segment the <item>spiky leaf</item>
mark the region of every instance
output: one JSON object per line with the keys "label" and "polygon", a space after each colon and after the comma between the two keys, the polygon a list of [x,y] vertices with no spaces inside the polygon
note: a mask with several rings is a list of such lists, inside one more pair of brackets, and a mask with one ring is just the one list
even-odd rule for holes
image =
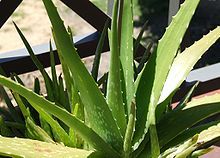
{"label": "spiky leaf", "polygon": [[133,7],[132,0],[126,0],[124,1],[123,2],[121,19],[122,18],[121,28],[118,29],[121,30],[120,49],[120,58],[122,67],[123,77],[123,78],[125,82],[125,87],[127,87],[121,90],[123,90],[123,94],[125,94],[126,100],[125,104],[127,107],[127,115],[131,114],[130,113],[130,109],[132,100],[134,96],[134,80],[133,61]]}
{"label": "spiky leaf", "polygon": [[43,0],[45,6],[53,27],[54,35],[57,46],[60,49],[65,62],[68,66],[71,72],[76,86],[80,93],[81,98],[84,105],[89,118],[90,124],[92,129],[102,137],[105,141],[109,143],[117,149],[120,149],[122,146],[122,138],[118,129],[116,123],[108,106],[104,97],[99,89],[82,62],[69,38],[69,36],[57,11],[54,5],[51,0]]}
{"label": "spiky leaf", "polygon": [[208,117],[218,113],[220,112],[220,94],[215,94],[217,95],[207,96],[199,99],[195,99],[188,103],[186,107],[182,110],[178,110],[166,115],[159,123],[157,127],[158,129],[158,133],[160,142],[160,146],[162,147],[167,143],[187,129],[195,124],[200,121]]}
{"label": "spiky leaf", "polygon": [[172,65],[166,81],[160,98],[159,103],[163,101],[176,89],[177,89],[186,78],[189,73],[192,69],[193,67],[196,63],[201,57],[209,48],[212,45],[217,41],[220,36],[220,27],[218,27],[212,31],[208,34],[181,53],[177,55]]}
{"label": "spiky leaf", "polygon": [[77,133],[92,146],[96,149],[100,151],[115,155],[117,155],[117,153],[112,148],[109,144],[108,144],[98,135],[91,129],[89,128],[82,122],[71,114],[65,110],[56,105],[42,97],[36,94],[24,87],[10,80],[3,76],[0,76],[0,84],[3,85],[16,92],[31,102],[32,102],[36,103],[31,105],[35,107],[35,104],[49,113],[53,115],[64,122],[67,125],[72,128],[74,128]]}
{"label": "spiky leaf", "polygon": [[118,30],[117,28],[118,24],[117,20],[118,14],[119,0],[116,0],[114,4],[113,13],[113,19],[111,29],[111,36],[110,41],[111,39],[110,46],[110,65],[108,78],[107,93],[107,101],[110,108],[114,117],[115,118],[120,129],[122,135],[124,136],[126,128],[125,110],[124,109],[122,96],[121,87],[122,89],[121,82],[120,68],[119,51]]}
{"label": "spiky leaf", "polygon": [[49,143],[34,140],[19,138],[9,138],[1,137],[0,135],[0,155],[6,156],[26,158],[26,157],[31,158],[58,158],[67,158],[65,157],[74,158],[87,158],[94,151],[89,151],[71,148],[60,145]]}
{"label": "spiky leaf", "polygon": [[[156,120],[155,119],[155,110],[160,97],[161,92],[167,77],[169,71],[172,64],[177,51],[187,28],[194,12],[200,0],[186,0],[175,17],[173,19],[169,27],[167,28],[165,33],[162,38],[159,42],[156,53],[152,54],[145,68],[138,86],[136,94],[137,108],[137,120],[135,136],[134,142],[135,144],[135,149],[140,143],[143,139],[144,134],[148,131],[149,126],[152,126],[152,130],[154,128]],[[156,139],[156,137],[158,136],[154,135]],[[158,145],[157,148],[158,151]]]}

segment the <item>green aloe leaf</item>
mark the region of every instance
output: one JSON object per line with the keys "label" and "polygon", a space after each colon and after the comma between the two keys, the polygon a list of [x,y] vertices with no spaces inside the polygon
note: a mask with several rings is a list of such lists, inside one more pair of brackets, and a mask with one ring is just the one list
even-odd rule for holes
{"label": "green aloe leaf", "polygon": [[34,91],[35,93],[40,94],[40,83],[39,78],[35,78],[34,83]]}
{"label": "green aloe leaf", "polygon": [[139,33],[134,45],[134,57],[135,57],[138,51],[138,47],[140,46],[141,42],[142,39],[147,26],[148,22],[147,20],[142,27],[140,32]]}
{"label": "green aloe leaf", "polygon": [[52,85],[52,82],[49,76],[46,71],[45,71],[43,66],[35,55],[34,52],[31,47],[29,43],[21,31],[15,23],[14,24],[14,25],[17,31],[25,46],[28,51],[28,53],[29,53],[32,60],[38,69],[41,73],[44,79],[47,92],[47,94],[50,99],[50,100],[54,100]]}
{"label": "green aloe leaf", "polygon": [[[66,64],[62,55],[62,51],[58,46],[57,49],[57,53],[58,51],[59,58],[61,62],[63,74],[65,83],[69,98],[70,105],[71,107],[73,91],[77,91],[76,90],[78,91],[74,85],[72,76],[71,75],[70,70],[67,64]],[[70,27],[67,28],[67,29],[69,37],[70,40],[73,45],[73,36],[72,31]],[[57,46],[58,44],[58,43],[54,35],[54,39]],[[72,106],[74,106],[73,104]]]}
{"label": "green aloe leaf", "polygon": [[173,91],[177,89],[186,78],[189,73],[192,69],[193,67],[196,63],[201,57],[209,48],[212,45],[219,39],[220,35],[220,26],[219,26],[208,34],[181,53],[177,55],[172,65],[166,81],[160,98],[159,103],[165,100]]}
{"label": "green aloe leaf", "polygon": [[205,146],[206,144],[210,145],[208,143],[211,141],[215,140],[215,142],[217,138],[220,139],[220,123],[216,124],[218,125],[214,125],[203,131],[199,134],[198,143],[198,144],[202,144],[200,145]]}
{"label": "green aloe leaf", "polygon": [[132,151],[132,142],[134,131],[135,126],[136,112],[136,105],[134,101],[132,101],[131,107],[130,114],[128,118],[128,122],[125,135],[124,144],[123,146],[124,150],[124,156],[125,158],[129,158]]}
{"label": "green aloe leaf", "polygon": [[0,84],[5,86],[14,91],[18,93],[25,98],[31,102],[32,102],[36,103],[31,106],[37,105],[49,113],[53,115],[64,122],[67,125],[72,128],[74,128],[77,133],[93,147],[99,151],[101,151],[105,153],[109,153],[109,154],[117,157],[117,153],[112,148],[109,144],[108,144],[98,135],[90,128],[89,128],[81,121],[65,110],[59,107],[53,103],[47,100],[41,96],[18,84],[11,80],[10,80],[3,76],[0,76]]}
{"label": "green aloe leaf", "polygon": [[137,73],[139,74],[142,70],[144,67],[144,65],[148,60],[150,56],[151,50],[153,46],[153,43],[149,43],[147,46],[147,47],[141,59],[137,68]]}
{"label": "green aloe leaf", "polygon": [[109,106],[112,111],[113,116],[116,120],[117,124],[120,129],[121,134],[124,136],[126,128],[126,123],[125,110],[124,110],[122,94],[121,87],[122,89],[121,83],[120,66],[119,49],[118,30],[117,25],[118,27],[118,22],[117,20],[118,14],[119,0],[116,0],[114,4],[113,13],[113,17],[111,29],[111,36],[110,41],[111,39],[110,46],[110,65],[108,77],[107,92],[107,101]]}
{"label": "green aloe leaf", "polygon": [[5,122],[3,117],[0,115],[0,135],[3,136],[9,137],[14,135],[10,128],[7,126]]}
{"label": "green aloe leaf", "polygon": [[28,157],[29,158],[50,158],[48,157],[55,158],[86,158],[90,156],[88,155],[91,155],[93,151],[88,151],[79,149],[71,148],[56,144],[43,142],[34,140],[19,138],[11,138],[1,137],[0,135],[0,155],[5,156],[9,156],[15,158],[15,157],[24,158]]}
{"label": "green aloe leaf", "polygon": [[[122,79],[124,79],[125,85],[126,86],[122,86],[122,90],[124,95],[125,95],[125,102],[127,114],[128,116],[130,113],[130,109],[132,100],[134,97],[134,79],[133,60],[133,7],[132,0],[126,0],[124,1],[123,2],[121,19],[122,18],[121,28],[118,29],[121,29],[120,50],[120,57],[122,69],[123,76]],[[115,38],[111,38],[114,40],[115,42]],[[112,63],[115,64],[115,61]]]}
{"label": "green aloe leaf", "polygon": [[[49,124],[52,129],[53,132],[58,136],[58,140],[55,141],[64,143],[64,145],[69,146],[73,146],[73,143],[66,132],[65,131],[56,120],[55,121],[51,115],[50,115],[45,111],[41,108],[38,106],[36,105],[34,106],[35,108],[44,120]],[[36,103],[32,103],[30,104],[34,104]]]}
{"label": "green aloe leaf", "polygon": [[[174,110],[176,110],[183,109],[186,105],[192,98],[193,93],[199,84],[199,81],[197,81],[192,87],[189,91],[180,101],[177,105]],[[172,94],[171,96],[173,96]]]}
{"label": "green aloe leaf", "polygon": [[208,153],[212,151],[214,149],[211,147],[209,148],[197,150],[192,153],[190,157],[193,158],[197,158]]}
{"label": "green aloe leaf", "polygon": [[104,28],[101,34],[97,47],[95,52],[95,56],[93,64],[91,73],[95,81],[97,81],[99,68],[101,56],[101,54],[103,50],[104,43],[106,38],[106,36],[108,29],[109,24],[109,20],[107,20],[105,24]]}
{"label": "green aloe leaf", "polygon": [[18,113],[15,109],[14,105],[12,104],[11,100],[8,95],[4,88],[5,87],[0,86],[0,93],[2,97],[3,97],[6,104],[8,108],[8,111],[10,115],[9,119],[10,118],[11,118],[15,121],[19,123],[23,123],[22,119]]}
{"label": "green aloe leaf", "polygon": [[199,99],[194,99],[190,102],[188,103],[186,107],[181,110],[177,110],[172,112],[168,114],[162,119],[161,120],[157,126],[160,143],[161,148],[162,147],[172,140],[187,129],[191,127],[202,120],[208,117],[218,113],[220,112],[220,94],[216,94],[216,95],[207,96]]}
{"label": "green aloe leaf", "polygon": [[[40,121],[39,120],[39,115],[36,110],[32,107],[28,101],[17,93],[12,91],[10,92],[12,93],[14,98],[22,113],[24,117],[25,118],[29,117],[31,118],[36,122]],[[16,73],[12,73],[11,75],[11,79],[20,84],[24,86],[25,86],[25,85],[21,79]],[[35,78],[34,85],[34,92],[38,94],[40,94],[40,83],[38,78]]]}
{"label": "green aloe leaf", "polygon": [[169,148],[173,147],[190,138],[197,134],[201,133],[202,131],[207,129],[212,126],[216,125],[220,123],[220,121],[214,121],[209,123],[208,123],[193,127],[188,129],[179,135],[163,147],[162,151],[163,149],[163,151],[168,149]]}
{"label": "green aloe leaf", "polygon": [[59,105],[64,108],[69,112],[71,112],[70,101],[69,103],[68,92],[67,93],[66,88],[64,86],[64,80],[61,75],[58,77],[59,84],[58,87],[58,92],[59,96],[58,94],[59,98],[54,102],[58,105]]}
{"label": "green aloe leaf", "polygon": [[[155,112],[158,101],[169,71],[177,52],[180,44],[187,28],[200,0],[196,0],[192,1],[190,0],[186,0],[181,7],[179,11],[175,16],[166,31],[162,38],[159,42],[156,53],[152,54],[143,72],[137,90],[136,94],[137,112],[137,119],[135,135],[134,140],[134,144],[135,144],[134,148],[137,148],[142,140],[145,133],[147,133],[149,127],[151,126],[153,131],[155,131],[155,125],[156,121],[155,116]],[[158,137],[155,132],[151,137],[152,141]],[[159,149],[158,145],[153,147],[159,154]]]}
{"label": "green aloe leaf", "polygon": [[173,148],[170,148],[163,153],[161,154],[159,158],[169,158],[167,157],[172,158],[185,158],[189,156],[194,151],[198,146],[197,142],[198,140],[198,136],[199,138],[198,134],[194,136],[190,139],[184,142],[180,145]]}
{"label": "green aloe leaf", "polygon": [[89,120],[91,128],[98,134],[108,143],[115,147],[115,149],[121,150],[122,145],[123,141],[120,133],[116,123],[108,106],[105,99],[100,90],[86,68],[85,67],[77,53],[75,48],[70,40],[69,36],[57,11],[54,5],[51,0],[43,0],[45,6],[53,27],[53,32],[58,49],[61,50],[62,56],[65,62],[68,66],[72,74],[73,79],[76,86],[80,93],[81,98],[86,110],[87,114],[90,119]]}
{"label": "green aloe leaf", "polygon": [[51,67],[52,81],[53,86],[54,90],[55,101],[59,96],[58,91],[58,85],[57,76],[56,69],[55,64],[56,66],[55,61],[55,59],[53,50],[51,41],[49,42],[50,48],[50,61]]}
{"label": "green aloe leaf", "polygon": [[42,141],[51,143],[55,143],[54,142],[50,136],[39,126],[34,123],[31,119],[32,118],[27,117],[25,121],[26,121],[26,136],[29,138]]}
{"label": "green aloe leaf", "polygon": [[[213,125],[210,127],[199,132],[194,136],[190,139],[184,143],[173,148],[169,148],[168,150],[164,152],[164,154],[169,153],[169,156],[166,157],[176,157],[181,158],[186,157],[192,154],[193,155],[195,156],[198,155],[202,156],[201,155],[205,154],[210,151],[210,147],[206,150],[198,150],[198,152],[195,152],[196,149],[204,149],[208,147],[213,144],[213,141],[216,142],[220,139],[220,123]],[[163,156],[161,157],[165,157],[167,156]],[[212,143],[210,143],[211,141]]]}
{"label": "green aloe leaf", "polygon": [[19,107],[22,113],[24,118],[26,119],[27,117],[31,117],[29,111],[27,109],[27,107],[26,107],[18,93],[14,92],[12,92],[13,95],[15,100],[17,103],[17,104]]}

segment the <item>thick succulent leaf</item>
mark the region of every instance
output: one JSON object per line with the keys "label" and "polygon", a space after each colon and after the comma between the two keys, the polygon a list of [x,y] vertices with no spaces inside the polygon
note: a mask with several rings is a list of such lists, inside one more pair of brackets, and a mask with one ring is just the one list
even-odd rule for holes
{"label": "thick succulent leaf", "polygon": [[56,65],[55,63],[55,59],[53,50],[51,41],[49,42],[50,48],[50,61],[51,67],[52,81],[53,86],[54,90],[54,93],[55,99],[59,97],[58,92],[58,86],[57,75],[55,65]]}
{"label": "thick succulent leaf", "polygon": [[130,110],[130,114],[128,118],[128,122],[125,135],[123,149],[124,147],[124,157],[129,157],[131,153],[132,149],[132,142],[134,131],[135,126],[136,112],[136,103],[133,101],[132,101]]}
{"label": "thick succulent leaf", "polygon": [[121,31],[120,50],[120,58],[122,67],[123,77],[126,89],[123,85],[122,87],[124,88],[122,90],[125,95],[126,99],[125,105],[127,106],[127,115],[131,114],[130,113],[130,109],[132,100],[134,97],[134,79],[133,60],[133,7],[132,0],[125,0],[123,3],[122,10],[123,8],[121,17],[122,19],[121,28],[118,28],[122,30]]}
{"label": "thick succulent leaf", "polygon": [[198,86],[199,82],[198,80],[192,87],[189,91],[184,97],[185,98],[182,98],[175,108],[174,110],[176,110],[183,109],[186,105],[192,98],[193,93],[197,86]]}
{"label": "thick succulent leaf", "polygon": [[170,148],[160,155],[159,158],[185,158],[189,156],[194,151],[198,146],[197,142],[198,140],[198,135],[193,136],[191,139],[190,139],[184,142],[180,145],[173,148]]}
{"label": "thick succulent leaf", "polygon": [[26,132],[25,130],[26,137],[33,139],[42,141],[51,143],[55,143],[54,142],[50,136],[46,133],[44,129],[43,129],[39,126],[34,123],[31,119],[32,118],[28,118],[24,121],[26,121]]}
{"label": "thick succulent leaf", "polygon": [[35,78],[34,83],[34,91],[35,93],[40,94],[40,83],[39,78]]}
{"label": "thick succulent leaf", "polygon": [[192,69],[193,67],[196,63],[201,57],[209,48],[212,45],[217,41],[220,36],[220,26],[219,26],[208,34],[181,53],[177,55],[172,65],[166,81],[161,94],[159,102],[160,103],[166,99],[175,89],[177,89],[186,78],[189,73]]}
{"label": "thick succulent leaf", "polygon": [[[49,124],[53,131],[57,136],[58,140],[55,141],[60,142],[61,142],[65,145],[68,146],[72,146],[73,148],[73,143],[70,139],[68,135],[65,131],[56,120],[53,119],[51,115],[48,114],[48,113],[38,106],[34,105],[36,106],[34,106],[35,108],[44,120]],[[30,104],[34,104],[36,103],[32,103]]]}
{"label": "thick succulent leaf", "polygon": [[118,14],[119,0],[116,0],[114,4],[113,13],[113,17],[111,29],[110,56],[110,61],[108,78],[107,91],[107,102],[112,112],[113,116],[116,120],[118,126],[122,135],[124,136],[126,128],[126,121],[125,112],[123,104],[122,93],[121,88],[122,90],[121,82],[120,67],[119,50],[118,31],[118,27],[117,29],[118,24],[117,20]]}
{"label": "thick succulent leaf", "polygon": [[29,43],[21,31],[15,23],[14,24],[14,25],[16,29],[24,44],[29,53],[32,60],[38,69],[41,73],[44,79],[47,92],[47,94],[50,100],[53,100],[54,99],[52,86],[52,82],[49,76],[46,71],[45,71],[43,66],[38,59],[34,54],[34,52],[31,47]]}
{"label": "thick succulent leaf", "polygon": [[53,27],[54,36],[57,43],[56,47],[60,49],[65,62],[68,66],[72,74],[73,79],[76,86],[80,93],[81,98],[86,110],[89,120],[91,128],[98,134],[107,142],[119,150],[122,146],[123,141],[120,133],[116,123],[108,106],[105,99],[92,77],[87,70],[81,60],[76,51],[76,50],[72,44],[72,41],[70,41],[69,36],[57,11],[54,5],[51,0],[43,0],[45,6]]}
{"label": "thick succulent leaf", "polygon": [[9,113],[10,113],[10,117],[8,118],[13,118],[13,120],[19,123],[22,123],[23,122],[21,117],[19,116],[17,111],[16,111],[14,106],[11,101],[11,100],[8,95],[4,88],[5,87],[0,86],[0,93],[2,97],[3,97],[8,109]]}
{"label": "thick succulent leaf", "polygon": [[150,56],[151,51],[153,44],[154,43],[149,43],[147,46],[147,47],[141,59],[137,68],[137,73],[139,74],[142,70],[143,69],[145,64],[148,60]]}
{"label": "thick succulent leaf", "polygon": [[[157,122],[159,122],[161,118],[165,115],[166,115],[166,113],[171,111],[173,110],[171,104],[172,104],[172,100],[173,96],[176,92],[178,89],[174,91],[164,100],[164,101],[159,104],[158,105],[156,110],[156,114]],[[175,108],[174,110],[179,110],[185,107],[187,102],[190,100],[195,89],[199,83],[200,82],[196,82],[189,91],[182,99]]]}
{"label": "thick succulent leaf", "polygon": [[115,155],[117,155],[110,145],[106,143],[103,139],[90,128],[89,128],[80,120],[65,110],[61,108],[53,103],[40,96],[26,88],[10,80],[3,76],[0,76],[0,84],[3,85],[16,92],[25,98],[29,101],[36,103],[31,106],[35,106],[35,104],[49,113],[53,115],[64,122],[67,125],[72,128],[74,128],[77,133],[94,148],[100,151]]}
{"label": "thick succulent leaf", "polygon": [[143,139],[144,134],[147,132],[150,125],[155,125],[155,112],[156,106],[159,100],[160,95],[165,82],[169,71],[172,64],[175,56],[183,37],[186,30],[192,17],[199,2],[199,0],[186,0],[175,17],[173,19],[170,25],[167,29],[161,40],[160,40],[157,48],[157,52],[152,54],[142,74],[137,90],[136,94],[137,110],[137,119],[135,135],[134,143],[136,144],[134,148],[138,147],[138,146]]}
{"label": "thick succulent leaf", "polygon": [[9,156],[15,158],[15,157],[26,158],[68,158],[86,158],[90,156],[88,155],[91,155],[93,151],[88,151],[79,149],[71,148],[56,144],[43,142],[34,140],[19,138],[8,138],[0,136],[0,155],[5,156]]}
{"label": "thick succulent leaf", "polygon": [[136,56],[138,49],[139,45],[140,47],[141,41],[142,39],[147,26],[148,22],[147,20],[142,27],[140,32],[139,33],[134,45],[134,58]]}
{"label": "thick succulent leaf", "polygon": [[220,123],[220,121],[215,121],[213,122],[209,122],[211,123],[204,124],[190,128],[185,131],[179,135],[163,147],[163,149],[161,149],[162,151],[167,150],[167,149],[175,146],[181,143],[182,142],[183,142],[197,134],[201,133],[202,131],[207,129],[212,126],[216,125]]}
{"label": "thick succulent leaf", "polygon": [[215,148],[209,147],[211,148],[202,149],[194,151],[190,156],[192,158],[197,158],[210,152]]}
{"label": "thick succulent leaf", "polygon": [[[54,95],[57,96],[54,100],[55,104],[59,105],[62,107],[63,107],[70,112],[71,111],[72,93],[72,88],[73,82],[69,69],[67,65],[64,61],[62,55],[61,51],[58,46],[57,49],[57,50],[59,57],[59,58],[61,62],[62,70],[64,78],[63,80],[63,78],[61,74],[59,75],[58,80],[53,82],[53,87],[55,88]],[[55,70],[52,71],[52,76],[53,80],[56,80],[56,72],[54,72]],[[52,55],[52,47],[50,43],[50,55]],[[56,39],[57,38],[53,38],[57,46],[58,45]],[[51,63],[51,68],[53,67],[53,63]],[[64,86],[64,82],[65,80],[65,89]],[[66,91],[67,88],[67,93]],[[53,69],[55,69],[54,67]],[[57,87],[57,91],[56,89]]]}
{"label": "thick succulent leaf", "polygon": [[31,117],[29,111],[27,109],[27,107],[26,107],[18,93],[12,92],[13,95],[15,100],[17,103],[17,104],[19,107],[21,111],[24,118],[26,119],[27,117]]}
{"label": "thick succulent leaf", "polygon": [[168,143],[170,141],[176,137],[187,129],[191,127],[195,124],[208,117],[218,113],[220,112],[220,94],[215,94],[217,95],[207,96],[199,99],[195,99],[188,103],[186,107],[182,110],[173,111],[173,112],[168,114],[162,119],[161,120],[157,126],[160,143],[161,148],[162,147]]}
{"label": "thick succulent leaf", "polygon": [[64,80],[62,76],[60,75],[58,79],[59,82],[58,89],[59,98],[58,99],[57,98],[55,102],[58,106],[59,105],[65,109],[69,112],[71,111],[70,104],[68,98],[67,93],[64,87]]}
{"label": "thick succulent leaf", "polygon": [[[72,103],[73,100],[72,100],[73,91],[78,91],[74,85],[70,70],[67,64],[66,64],[62,55],[62,49],[61,51],[60,47],[57,47],[57,51],[59,56],[59,58],[61,62],[62,69],[65,83],[69,98],[70,105],[71,103],[73,107],[74,105]],[[67,31],[68,31],[69,38],[72,44],[73,44],[73,34],[71,29],[68,25]],[[58,44],[58,43],[54,35],[54,40],[56,44],[56,47]]]}
{"label": "thick succulent leaf", "polygon": [[14,135],[10,128],[5,124],[4,118],[0,115],[0,135],[4,136],[9,137]]}
{"label": "thick succulent leaf", "polygon": [[[78,118],[83,121],[85,121],[85,116],[83,107],[82,103],[76,103],[73,110],[72,114]],[[75,147],[81,147],[83,145],[83,141],[79,136],[74,130],[74,129],[71,128],[69,131],[69,134],[70,140],[71,138],[74,142]]]}
{"label": "thick succulent leaf", "polygon": [[[166,151],[165,151],[163,155],[169,152],[169,151],[173,151],[166,156],[168,157],[178,157],[180,158],[190,156],[193,151],[197,149],[206,148],[213,144],[213,140],[215,143],[217,139],[218,141],[220,137],[220,125],[219,123],[216,125],[214,125],[208,128],[209,129],[204,129],[199,133],[198,133],[189,140],[182,144],[173,148],[170,148]],[[201,150],[197,152],[195,152],[191,155],[195,155],[194,156],[199,154],[200,156],[204,154],[205,154],[211,150],[209,147],[207,150]],[[183,139],[182,143],[184,141]],[[164,157],[166,157],[165,155]]]}
{"label": "thick succulent leaf", "polygon": [[219,103],[220,101],[220,94],[216,93],[216,94],[204,96],[202,97],[192,99],[188,104],[187,102],[187,105],[182,109],[187,109],[198,106],[205,104],[215,103]]}
{"label": "thick succulent leaf", "polygon": [[220,136],[220,122],[219,124],[212,126],[207,129],[203,131],[199,134],[198,143],[199,145],[200,143],[203,147],[206,143],[207,145],[209,142],[214,140],[218,138],[219,140]]}
{"label": "thick succulent leaf", "polygon": [[[4,116],[7,116],[7,119],[12,118],[13,120],[17,122],[22,123],[22,119],[18,114],[14,107],[14,106],[11,101],[11,100],[8,95],[4,88],[5,87],[0,86],[0,94],[4,100],[7,106],[8,114],[4,113],[4,109],[3,111],[2,107],[0,108],[2,113],[7,114]],[[6,76],[6,75],[2,67],[0,67],[0,74],[4,76]]]}
{"label": "thick succulent leaf", "polygon": [[105,24],[104,28],[101,34],[97,47],[95,52],[95,56],[93,64],[91,73],[95,81],[97,81],[99,68],[101,58],[101,54],[103,50],[104,43],[106,38],[106,36],[108,29],[109,24],[109,20],[107,20]]}

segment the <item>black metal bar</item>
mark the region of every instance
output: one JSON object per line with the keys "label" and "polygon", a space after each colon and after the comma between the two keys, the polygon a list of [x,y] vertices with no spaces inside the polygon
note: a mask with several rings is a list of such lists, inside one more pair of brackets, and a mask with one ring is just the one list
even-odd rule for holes
{"label": "black metal bar", "polygon": [[191,83],[196,83],[194,82],[199,81],[200,82],[198,86],[195,91],[194,96],[197,96],[206,93],[212,92],[220,89],[220,67],[220,63],[216,63],[218,64],[215,64],[204,67],[191,71],[187,78],[185,83],[182,84],[181,88],[176,94],[173,101],[175,102],[179,100],[189,91],[193,84]]}
{"label": "black metal bar", "polygon": [[[92,26],[100,32],[103,30],[105,24],[107,19],[110,21],[109,26],[110,29],[111,19],[111,18],[97,7],[91,2],[88,0],[78,0],[77,2],[72,0],[61,0],[61,1],[75,12],[82,18],[86,21]],[[143,45],[140,45],[138,51],[136,55],[139,56],[143,55],[146,49],[145,48]]]}
{"label": "black metal bar", "polygon": [[[111,20],[110,17],[103,12],[91,2],[88,0],[76,0],[78,1],[70,0],[61,0],[61,1],[75,12],[92,26],[99,31],[102,31],[104,27],[105,23],[107,19]],[[110,25],[109,26],[110,28]]]}
{"label": "black metal bar", "polygon": [[[0,65],[4,70],[5,71],[7,76],[8,76],[13,72],[20,74],[33,71],[37,69],[30,58],[29,54],[27,53],[26,49],[20,49],[20,50],[9,52],[4,53],[0,55]],[[74,40],[75,42],[75,46],[77,49],[81,58],[87,57],[93,55],[94,55],[98,40],[98,34],[97,32],[89,35],[85,37],[81,37],[79,38]],[[49,49],[49,44],[44,44],[37,46],[33,47],[33,49],[38,58],[41,62],[45,68],[50,66]],[[105,44],[103,51],[104,52],[109,50],[109,46]],[[60,63],[58,58],[57,53],[55,53],[55,56],[56,64]],[[56,52],[56,50],[54,48],[54,52]]]}
{"label": "black metal bar", "polygon": [[23,0],[12,0],[14,1],[8,0],[1,0],[0,3],[0,28],[2,27],[7,20],[12,14],[22,1]]}
{"label": "black metal bar", "polygon": [[[204,94],[209,93],[211,93],[217,90],[220,90],[220,78],[215,78],[217,79],[212,79],[204,82],[200,82],[198,86],[195,90],[193,94],[194,97]],[[192,83],[188,83],[186,82],[182,84],[182,85],[175,95],[172,102],[174,103],[180,101],[189,91],[192,86]],[[208,72],[207,73],[208,75]]]}

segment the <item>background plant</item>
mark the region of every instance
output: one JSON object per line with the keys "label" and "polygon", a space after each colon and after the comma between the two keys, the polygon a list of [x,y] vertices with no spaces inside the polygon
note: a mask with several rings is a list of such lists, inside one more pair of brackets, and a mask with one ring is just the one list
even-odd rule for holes
{"label": "background plant", "polygon": [[[192,126],[204,119],[219,112],[219,106],[220,96],[219,94],[188,102],[190,93],[179,104],[176,109],[170,111],[170,102],[175,92],[203,53],[220,37],[220,27],[218,27],[181,53],[177,53],[182,39],[187,27],[198,4],[199,0],[192,1],[188,0],[183,4],[162,38],[159,42],[157,48],[146,63],[137,71],[133,58],[134,53],[133,46],[133,40],[132,1],[115,1],[111,26],[109,33],[110,49],[111,53],[110,58],[110,66],[107,81],[104,79],[103,86],[106,91],[106,97],[97,85],[96,80],[97,72],[94,67],[93,78],[83,64],[75,48],[72,43],[71,32],[63,24],[51,0],[43,0],[46,9],[52,24],[53,37],[55,42],[62,65],[66,88],[64,89],[62,78],[57,79],[54,67],[53,56],[51,50],[52,75],[52,79],[48,76],[34,55],[28,43],[16,25],[16,28],[38,68],[44,77],[48,96],[43,97],[29,90],[20,84],[1,76],[0,83],[12,90],[18,99],[17,100],[25,121],[25,129],[28,137],[49,142],[45,143],[25,139],[0,137],[0,143],[5,144],[0,146],[0,152],[2,155],[36,157],[40,151],[41,157],[48,157],[48,153],[52,156],[56,156],[61,153],[63,157],[73,156],[88,157],[88,156],[101,157],[185,157],[189,156],[196,157],[209,151],[209,146],[219,138],[219,121],[209,123],[197,126]],[[100,58],[99,55],[102,42],[100,42],[96,54],[96,59],[94,64],[97,70]],[[39,114],[40,127],[36,120],[32,119],[31,107]],[[10,147],[15,144],[22,144],[22,149]],[[57,146],[56,152],[50,152],[54,146]],[[54,145],[54,141],[59,142],[64,145]],[[77,151],[76,147],[85,149]],[[141,72],[136,77],[135,72]],[[18,81],[16,74],[13,78]],[[64,146],[69,146],[75,148],[69,148]],[[27,101],[29,105],[23,103]]]}

